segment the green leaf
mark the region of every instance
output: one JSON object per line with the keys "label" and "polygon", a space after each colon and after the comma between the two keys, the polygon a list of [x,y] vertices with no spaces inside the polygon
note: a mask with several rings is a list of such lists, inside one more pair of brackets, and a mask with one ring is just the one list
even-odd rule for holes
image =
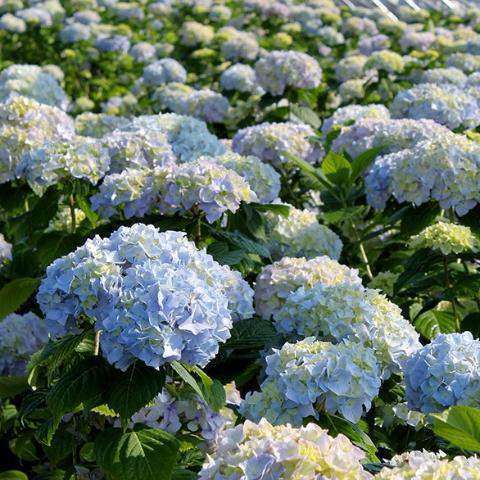
{"label": "green leaf", "polygon": [[335,186],[324,174],[321,170],[314,167],[310,164],[301,158],[297,157],[286,151],[281,153],[286,157],[287,157],[290,163],[298,168],[313,184],[316,189],[321,190],[323,186],[331,191],[335,190]]}
{"label": "green leaf", "polygon": [[53,414],[55,422],[58,422],[64,414],[72,412],[79,407],[92,408],[102,404],[105,391],[111,388],[111,378],[112,380],[111,367],[100,357],[90,357],[80,362],[74,370],[62,376],[48,393],[46,398],[48,406]]}
{"label": "green leaf", "polygon": [[444,311],[430,310],[418,316],[414,322],[414,325],[417,331],[424,337],[428,339],[431,339],[439,333],[454,333],[456,330],[456,324],[454,316],[452,312]]}
{"label": "green leaf", "polygon": [[198,478],[198,474],[195,473],[189,470],[182,468],[175,468],[172,475],[171,479],[174,480],[195,480]]}
{"label": "green leaf", "polygon": [[97,462],[109,479],[116,480],[171,480],[179,447],[179,442],[175,437],[168,433],[159,429],[140,428],[124,433],[119,429],[113,428],[100,433],[95,442],[95,454]]}
{"label": "green leaf", "polygon": [[297,104],[290,104],[290,111],[298,120],[311,126],[316,130],[320,127],[321,121],[315,111],[308,107],[301,106]]}
{"label": "green leaf", "polygon": [[0,399],[8,398],[13,397],[23,392],[28,388],[27,377],[4,376],[0,376]]}
{"label": "green leaf", "polygon": [[249,238],[241,233],[237,231],[232,232],[212,230],[212,233],[216,236],[220,237],[239,249],[247,253],[251,253],[259,255],[260,257],[269,258],[270,256],[270,252],[266,246]]}
{"label": "green leaf", "polygon": [[343,156],[336,153],[331,150],[327,154],[324,159],[321,166],[322,171],[327,178],[332,182],[337,185],[344,184],[348,182],[351,176],[352,168],[350,162]]}
{"label": "green leaf", "polygon": [[0,472],[0,480],[28,480],[28,476],[24,473],[20,471],[16,470],[8,470],[10,471]]}
{"label": "green leaf", "polygon": [[174,361],[169,364],[172,368],[186,384],[190,386],[200,397],[206,401],[206,399],[202,390],[199,385],[195,379],[181,363],[177,361]]}
{"label": "green leaf", "polygon": [[161,391],[165,383],[165,374],[164,370],[157,371],[153,368],[147,366],[141,362],[136,362],[125,371],[119,374],[119,378],[115,378],[112,386],[108,392],[108,396],[107,405],[116,412],[126,421],[136,412],[153,400],[157,394]]}
{"label": "green leaf", "polygon": [[0,321],[6,316],[14,312],[28,300],[37,288],[40,282],[40,279],[32,278],[19,278],[21,279],[16,279],[5,285],[0,291]]}
{"label": "green leaf", "polygon": [[288,217],[290,210],[290,206],[285,204],[276,204],[272,203],[270,204],[266,204],[250,203],[249,205],[254,208],[258,211],[263,212],[270,212],[287,217]]}
{"label": "green leaf", "polygon": [[454,445],[463,449],[471,451],[480,452],[480,410],[472,407],[460,406],[455,406],[441,413],[429,415],[433,418],[433,429],[435,434],[447,440]]}
{"label": "green leaf", "polygon": [[19,458],[22,460],[30,461],[34,461],[38,459],[36,449],[30,437],[26,435],[10,439],[9,446],[10,450]]}
{"label": "green leaf", "polygon": [[86,217],[89,221],[91,225],[95,228],[98,222],[99,217],[97,213],[92,210],[90,205],[87,201],[83,196],[76,196],[75,199],[77,205],[84,213]]}
{"label": "green leaf", "polygon": [[223,386],[219,381],[215,379],[211,379],[202,369],[197,366],[191,367],[191,371],[197,374],[202,382],[201,387],[203,392],[203,396],[206,398],[207,402],[212,408],[213,410],[217,412],[225,406],[226,400],[226,395],[225,390]]}
{"label": "green leaf", "polygon": [[374,147],[365,151],[354,159],[351,164],[352,173],[351,174],[352,178],[354,181],[358,178],[365,172],[375,159],[380,152],[382,151],[383,147]]}
{"label": "green leaf", "polygon": [[336,436],[342,434],[349,438],[352,442],[354,444],[365,451],[369,455],[369,460],[375,462],[380,460],[376,456],[377,449],[375,445],[368,435],[358,426],[341,417],[323,412],[320,417],[319,424],[328,430],[331,435]]}
{"label": "green leaf", "polygon": [[224,345],[221,346],[222,349],[231,350],[261,350],[278,338],[278,334],[270,321],[258,318],[254,318],[250,319],[246,319],[235,322],[231,331],[231,336]]}

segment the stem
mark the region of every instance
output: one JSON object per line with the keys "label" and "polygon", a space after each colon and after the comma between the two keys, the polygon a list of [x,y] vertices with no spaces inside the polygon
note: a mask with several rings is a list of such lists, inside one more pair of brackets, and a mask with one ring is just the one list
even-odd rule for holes
{"label": "stem", "polygon": [[75,207],[75,200],[73,194],[69,197],[70,216],[71,218],[71,233],[75,233],[76,227]]}
{"label": "stem", "polygon": [[365,266],[367,274],[367,275],[371,281],[374,277],[367,254],[362,241],[361,240],[358,234],[354,223],[353,220],[350,220],[350,224],[353,231],[354,236],[359,245],[360,256]]}
{"label": "stem", "polygon": [[200,242],[201,238],[201,216],[198,216],[197,221],[195,227],[195,243],[197,244]]}
{"label": "stem", "polygon": [[[448,269],[448,261],[446,256],[444,254],[443,259],[443,263],[445,282],[445,286],[450,289],[452,286],[450,280]],[[451,303],[455,321],[455,323],[457,331],[460,331],[460,319],[457,312],[455,299],[453,299],[449,302]]]}
{"label": "stem", "polygon": [[94,355],[97,356],[99,355],[100,346],[100,342],[101,330],[95,332],[94,347]]}

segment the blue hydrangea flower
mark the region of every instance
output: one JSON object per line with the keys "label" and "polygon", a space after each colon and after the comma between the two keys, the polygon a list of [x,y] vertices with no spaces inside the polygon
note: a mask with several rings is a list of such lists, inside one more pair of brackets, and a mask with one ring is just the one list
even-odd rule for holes
{"label": "blue hydrangea flower", "polygon": [[440,412],[454,405],[480,406],[480,341],[473,338],[470,332],[449,334],[439,334],[427,345],[412,355],[405,365],[405,374],[406,394],[409,408],[427,413]]}
{"label": "blue hydrangea flower", "polygon": [[238,273],[218,264],[203,250],[197,250],[194,244],[188,241],[184,233],[168,231],[162,233],[152,226],[136,224],[131,227],[121,227],[108,238],[95,237],[68,255],[56,260],[50,265],[38,291],[37,300],[45,316],[49,332],[54,336],[77,331],[80,321],[94,322],[95,329],[102,331],[101,346],[103,355],[118,368],[125,369],[137,358],[156,368],[173,359],[203,366],[217,354],[219,344],[229,338],[232,319],[251,317],[253,292]]}
{"label": "blue hydrangea flower", "polygon": [[172,82],[185,83],[187,77],[187,73],[184,67],[176,60],[169,58],[165,58],[152,63],[145,68],[142,76],[144,83],[148,86],[155,87]]}
{"label": "blue hydrangea flower", "polygon": [[11,314],[0,321],[0,375],[11,376],[21,376],[26,374],[26,366],[32,354],[40,350],[48,340],[48,333],[45,322],[32,312],[23,315]]}

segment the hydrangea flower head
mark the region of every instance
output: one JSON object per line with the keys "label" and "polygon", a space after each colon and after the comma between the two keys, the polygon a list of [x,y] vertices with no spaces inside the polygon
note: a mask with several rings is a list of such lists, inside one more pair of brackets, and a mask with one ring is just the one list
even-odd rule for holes
{"label": "hydrangea flower head", "polygon": [[440,412],[454,405],[480,406],[480,341],[474,339],[470,332],[443,334],[437,335],[431,342],[413,354],[405,365],[405,372],[406,395],[409,408],[427,413]]}
{"label": "hydrangea flower head", "polygon": [[478,241],[469,227],[442,221],[436,223],[427,227],[418,234],[412,237],[409,244],[413,248],[428,248],[439,251],[444,255],[448,255],[452,253],[457,254],[471,251],[475,252],[478,248]]}
{"label": "hydrangea flower head", "polygon": [[36,65],[19,65],[15,64],[3,70],[0,74],[0,101],[4,102],[9,95],[19,95],[34,99],[40,103],[56,107],[62,110],[67,110],[69,102],[66,94],[55,77],[45,71],[40,67]]}
{"label": "hydrangea flower head", "polygon": [[[369,411],[373,399],[378,393],[380,386],[380,368],[372,350],[359,344],[346,340],[338,344],[317,341],[313,336],[293,344],[287,343],[279,350],[274,349],[274,353],[266,358],[267,365],[266,372],[267,376],[260,389],[272,382],[284,398],[299,407],[303,407],[305,419],[308,415],[318,418],[318,409],[323,409],[332,414],[339,413],[354,423],[359,420],[364,410]],[[248,393],[239,410],[246,417],[255,421],[260,420],[251,415],[250,408],[256,408],[252,400],[266,404],[261,390],[253,399]],[[271,421],[271,416],[267,410],[264,417]],[[297,419],[291,418],[292,423]]]}
{"label": "hydrangea flower head", "polygon": [[312,89],[317,87],[322,82],[322,71],[317,61],[312,57],[305,53],[294,51],[271,51],[255,63],[255,69],[260,86],[266,91],[274,95],[282,95],[287,87],[293,88]]}
{"label": "hydrangea flower head", "polygon": [[60,336],[77,330],[77,322],[86,317],[102,332],[101,349],[108,361],[124,370],[137,358],[151,366],[157,368],[169,361],[178,360],[193,364],[204,365],[217,354],[219,343],[229,338],[232,319],[245,318],[251,315],[253,292],[238,274],[220,265],[202,250],[197,250],[194,244],[187,240],[184,233],[169,231],[161,233],[153,226],[136,224],[131,227],[121,227],[108,238],[95,237],[73,252],[54,261],[47,269],[47,273],[40,286],[37,300],[46,317],[47,326],[52,335]]}
{"label": "hydrangea flower head", "polygon": [[426,480],[461,479],[477,480],[480,479],[480,458],[473,456],[468,458],[463,456],[457,456],[450,460],[441,452],[437,453],[422,451],[413,451],[403,454],[394,456],[391,461],[392,468],[385,467],[374,477],[379,480]]}
{"label": "hydrangea flower head", "polygon": [[39,350],[48,340],[48,332],[44,321],[32,312],[22,315],[18,315],[14,313],[7,316],[0,321],[0,375],[5,376],[21,376],[26,374],[26,366],[32,354]]}
{"label": "hydrangea flower head", "polygon": [[215,480],[221,478],[228,480],[246,480],[256,478],[267,478],[283,480],[367,480],[373,477],[364,470],[361,463],[365,457],[364,453],[341,434],[334,438],[328,435],[327,431],[312,423],[305,427],[295,428],[289,425],[273,426],[263,418],[258,424],[248,421],[233,428],[225,430],[221,433],[216,450],[207,460],[199,474],[199,480]]}
{"label": "hydrangea flower head", "polygon": [[405,67],[405,63],[403,57],[397,53],[390,50],[381,50],[372,53],[368,58],[364,66],[364,70],[377,69],[375,70],[385,71],[389,73],[401,73]]}
{"label": "hydrangea flower head", "polygon": [[480,124],[480,117],[478,101],[473,95],[454,85],[450,84],[444,84],[440,86],[435,84],[425,83],[413,87],[413,88],[399,92],[396,96],[391,106],[391,113],[393,118],[431,119],[451,129],[455,129],[459,127],[468,128],[474,128]]}
{"label": "hydrangea flower head", "polygon": [[343,243],[336,233],[335,233],[327,227],[319,223],[315,213],[308,210],[302,210],[290,207],[289,213],[287,217],[281,215],[271,214],[267,215],[267,222],[270,228],[269,235],[269,243],[271,248],[271,252],[274,259],[279,259],[285,256],[292,257],[304,257],[308,259],[323,255],[330,257],[335,260],[339,258],[343,247]]}
{"label": "hydrangea flower head", "polygon": [[268,319],[278,311],[284,304],[289,295],[301,287],[311,287],[318,283],[335,285],[341,283],[362,284],[357,270],[351,269],[326,256],[321,256],[309,260],[302,258],[292,258],[286,257],[263,268],[256,280],[255,295],[255,306],[257,314],[263,318]]}
{"label": "hydrangea flower head", "polygon": [[149,65],[144,69],[142,78],[145,84],[152,87],[157,87],[164,84],[173,82],[184,83],[187,78],[187,73],[183,66],[176,60],[169,58],[165,58],[154,62]]}
{"label": "hydrangea flower head", "polygon": [[318,162],[323,156],[323,149],[309,139],[315,135],[313,129],[308,125],[288,122],[286,123],[264,123],[239,130],[233,138],[232,147],[234,151],[243,155],[252,155],[257,157],[266,163],[270,163],[275,167],[279,167],[283,164],[290,161],[284,152],[293,155],[313,164]]}

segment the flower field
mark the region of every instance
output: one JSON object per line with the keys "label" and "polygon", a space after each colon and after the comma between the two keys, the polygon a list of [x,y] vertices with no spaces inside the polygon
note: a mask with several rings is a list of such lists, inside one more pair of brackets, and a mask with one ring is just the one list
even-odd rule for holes
{"label": "flower field", "polygon": [[0,480],[480,480],[480,3],[451,0],[157,0],[0,0]]}

